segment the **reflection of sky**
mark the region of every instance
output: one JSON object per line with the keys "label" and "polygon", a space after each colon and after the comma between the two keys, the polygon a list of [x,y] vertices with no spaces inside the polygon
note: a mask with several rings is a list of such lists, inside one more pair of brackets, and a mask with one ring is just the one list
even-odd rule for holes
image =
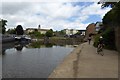
{"label": "reflection of sky", "polygon": [[5,64],[3,64],[4,68],[3,69],[3,73],[4,73],[3,77],[7,77],[12,78],[14,77],[19,78],[25,78],[23,77],[32,78],[47,78],[51,72],[55,69],[57,65],[63,61],[64,57],[66,57],[73,49],[74,48],[69,48],[58,46],[59,47],[51,48],[26,48],[26,50],[22,50],[20,53],[20,51],[16,51],[14,48],[8,49],[7,50],[5,55],[3,56],[4,60],[3,60]]}

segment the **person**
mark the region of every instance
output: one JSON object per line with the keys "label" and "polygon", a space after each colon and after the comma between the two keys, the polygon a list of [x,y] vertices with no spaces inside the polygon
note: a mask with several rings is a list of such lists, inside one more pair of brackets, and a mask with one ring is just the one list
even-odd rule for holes
{"label": "person", "polygon": [[[104,47],[104,41],[102,36],[101,35],[98,41],[98,45],[97,48],[99,49]],[[98,50],[97,51],[98,53]]]}
{"label": "person", "polygon": [[91,36],[88,37],[89,45],[91,41]]}

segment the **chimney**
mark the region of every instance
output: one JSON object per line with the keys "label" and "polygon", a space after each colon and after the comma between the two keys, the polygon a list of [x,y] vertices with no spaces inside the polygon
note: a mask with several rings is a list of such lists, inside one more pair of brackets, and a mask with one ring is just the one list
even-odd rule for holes
{"label": "chimney", "polygon": [[38,25],[38,29],[41,29],[41,27],[42,26]]}

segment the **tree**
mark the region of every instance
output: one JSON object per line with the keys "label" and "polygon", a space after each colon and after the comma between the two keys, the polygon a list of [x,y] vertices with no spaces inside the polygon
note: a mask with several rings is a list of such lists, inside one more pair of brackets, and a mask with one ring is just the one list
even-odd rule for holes
{"label": "tree", "polygon": [[103,26],[104,30],[100,30],[100,35],[101,33],[104,38],[105,43],[105,47],[111,49],[115,49],[115,44],[116,40],[114,40],[118,38],[115,38],[115,34],[116,36],[115,32],[115,28],[119,26],[120,26],[120,1],[118,2],[105,2],[106,1],[104,0],[103,0],[104,2],[101,3],[103,5],[101,6],[102,8],[109,7],[109,5],[112,9],[106,13],[102,20],[104,27]]}
{"label": "tree", "polygon": [[7,33],[10,34],[16,34],[16,33],[15,29],[8,29]]}
{"label": "tree", "polygon": [[59,31],[60,35],[65,35],[65,34],[64,30],[60,30],[62,31]]}
{"label": "tree", "polygon": [[[0,22],[0,33],[5,34],[6,28],[5,27],[7,24],[6,25],[7,21],[8,20],[5,20],[1,19]],[[1,30],[2,30],[2,31],[1,32]]]}
{"label": "tree", "polygon": [[116,7],[112,8],[108,13],[107,12],[103,18],[103,23],[104,25],[108,25],[108,23],[111,27],[112,26],[120,25],[120,2],[119,2],[114,6]]}
{"label": "tree", "polygon": [[16,28],[16,30],[15,30],[17,35],[23,35],[24,33],[23,27],[20,25],[19,24]]}
{"label": "tree", "polygon": [[52,37],[53,35],[53,30],[51,29],[47,31],[46,34],[47,37]]}
{"label": "tree", "polygon": [[[116,7],[114,6],[118,3],[116,2],[112,2],[108,0],[107,1],[105,0],[101,0],[98,2],[98,4],[102,4],[101,8],[109,7],[110,5],[111,8]],[[119,1],[120,1],[120,0],[117,0]]]}
{"label": "tree", "polygon": [[79,31],[74,35],[81,35],[83,33]]}

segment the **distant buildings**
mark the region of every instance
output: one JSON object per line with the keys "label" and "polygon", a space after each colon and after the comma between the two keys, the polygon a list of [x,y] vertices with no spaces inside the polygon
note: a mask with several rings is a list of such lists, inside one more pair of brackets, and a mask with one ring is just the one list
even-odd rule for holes
{"label": "distant buildings", "polygon": [[95,22],[97,23],[93,23],[89,24],[86,28],[85,37],[86,40],[89,36],[90,35],[92,35],[97,34],[100,29],[103,28],[103,23],[101,22]]}
{"label": "distant buildings", "polygon": [[46,34],[46,32],[50,29],[41,29],[40,25],[39,24],[38,28],[27,28],[26,31],[27,34],[31,33],[35,31],[37,31],[41,33],[42,34]]}
{"label": "distant buildings", "polygon": [[64,31],[66,35],[73,35],[77,33],[78,31],[79,30],[71,29],[66,29],[62,30]]}
{"label": "distant buildings", "polygon": [[82,34],[80,35],[85,36],[85,34],[86,30],[77,30]]}
{"label": "distant buildings", "polygon": [[64,31],[66,35],[73,35],[77,33],[78,31],[74,29],[65,29],[62,31]]}

